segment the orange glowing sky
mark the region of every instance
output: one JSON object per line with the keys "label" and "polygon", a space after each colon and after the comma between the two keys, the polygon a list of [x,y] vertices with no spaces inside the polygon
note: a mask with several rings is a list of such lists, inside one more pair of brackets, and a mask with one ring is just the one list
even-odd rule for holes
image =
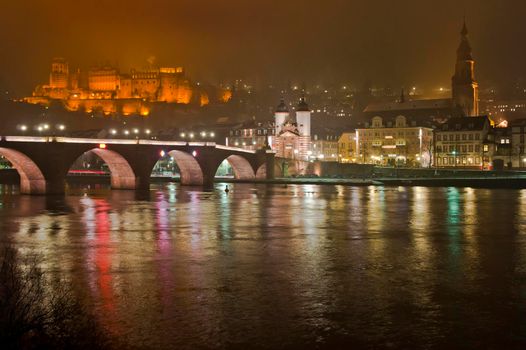
{"label": "orange glowing sky", "polygon": [[257,82],[302,81],[328,83],[344,80],[358,83],[367,80],[382,84],[402,85],[417,82],[422,84],[447,86],[453,69],[455,50],[459,39],[458,34],[464,12],[467,13],[479,79],[490,81],[506,78],[526,77],[526,50],[523,45],[526,31],[521,19],[526,10],[525,2],[514,0],[441,0],[380,0],[374,1],[352,0],[326,0],[322,1],[300,0],[141,0],[92,0],[88,1],[54,0],[0,0],[0,40],[1,44],[0,67],[0,85],[27,94],[37,82],[46,81],[50,59],[54,56],[64,56],[74,65],[88,66],[94,63],[108,61],[126,70],[131,66],[141,67],[151,55],[157,57],[160,64],[185,66],[192,77],[213,82],[243,77]]}

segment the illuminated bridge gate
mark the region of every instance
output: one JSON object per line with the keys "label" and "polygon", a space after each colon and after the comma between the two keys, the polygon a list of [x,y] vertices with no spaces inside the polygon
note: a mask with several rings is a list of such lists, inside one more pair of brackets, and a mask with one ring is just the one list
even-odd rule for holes
{"label": "illuminated bridge gate", "polygon": [[66,176],[71,166],[82,154],[91,151],[98,155],[109,167],[111,174],[111,184],[113,189],[148,189],[153,168],[163,154],[172,156],[180,169],[182,185],[211,186],[218,168],[225,158],[233,168],[235,178],[240,180],[265,179],[272,179],[274,172],[265,170],[274,168],[274,153],[266,150],[252,151],[218,145],[210,142],[172,142],[143,140],[89,139],[58,137],[39,137],[5,136],[0,138],[0,154],[13,164],[20,176],[20,192],[26,194],[64,194]]}

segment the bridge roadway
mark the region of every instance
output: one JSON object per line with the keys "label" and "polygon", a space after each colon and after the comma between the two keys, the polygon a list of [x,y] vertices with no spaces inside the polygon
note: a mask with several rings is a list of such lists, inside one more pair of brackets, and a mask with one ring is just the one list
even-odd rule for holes
{"label": "bridge roadway", "polygon": [[274,152],[266,150],[253,151],[219,145],[212,142],[177,142],[135,139],[97,139],[57,137],[0,136],[0,155],[6,158],[20,174],[20,191],[24,194],[64,194],[66,176],[73,163],[84,153],[93,152],[107,164],[111,173],[111,186],[115,189],[132,189],[143,190],[149,188],[151,173],[156,163],[161,159],[163,154],[172,156],[181,171],[181,185],[212,186],[219,165],[226,159],[233,168],[235,178],[243,180],[257,179],[272,179],[274,172],[266,169],[274,169]]}

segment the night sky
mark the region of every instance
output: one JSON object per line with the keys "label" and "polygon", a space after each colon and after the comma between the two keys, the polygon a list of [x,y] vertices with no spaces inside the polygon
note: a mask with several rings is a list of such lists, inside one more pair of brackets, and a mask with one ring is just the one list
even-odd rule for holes
{"label": "night sky", "polygon": [[148,57],[154,56],[161,65],[184,65],[192,78],[212,82],[241,78],[260,83],[284,83],[288,81],[327,84],[350,82],[358,86],[367,80],[375,84],[396,86],[418,84],[424,87],[449,86],[463,16],[465,12],[477,66],[477,76],[481,83],[489,84],[526,77],[526,26],[523,22],[526,12],[526,2],[517,0],[444,0],[440,1],[422,0],[325,0],[321,1],[299,0],[183,0],[101,1],[42,0],[24,1],[0,0],[0,84],[20,94],[29,94],[35,84],[47,81],[50,61],[55,55],[67,58],[72,66],[86,67],[101,62],[116,64],[125,72],[132,66],[143,67]]}

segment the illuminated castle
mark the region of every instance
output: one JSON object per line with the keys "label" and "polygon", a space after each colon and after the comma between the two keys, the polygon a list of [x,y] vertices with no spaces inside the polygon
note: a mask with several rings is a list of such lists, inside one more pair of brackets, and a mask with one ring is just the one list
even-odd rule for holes
{"label": "illuminated castle", "polygon": [[52,62],[50,76],[48,85],[37,86],[32,96],[25,99],[27,103],[42,104],[48,104],[54,100],[62,101],[65,107],[71,111],[83,110],[89,113],[99,110],[107,115],[119,113],[124,115],[139,114],[145,116],[149,114],[152,104],[156,103],[191,104],[203,106],[213,103],[224,103],[229,101],[231,97],[231,91],[227,89],[205,88],[191,82],[186,76],[183,67],[157,67],[152,64],[147,68],[142,70],[131,69],[130,74],[121,74],[117,68],[108,65],[93,67],[86,72],[82,72],[78,69],[70,73],[68,62],[62,58],[54,58]]}

